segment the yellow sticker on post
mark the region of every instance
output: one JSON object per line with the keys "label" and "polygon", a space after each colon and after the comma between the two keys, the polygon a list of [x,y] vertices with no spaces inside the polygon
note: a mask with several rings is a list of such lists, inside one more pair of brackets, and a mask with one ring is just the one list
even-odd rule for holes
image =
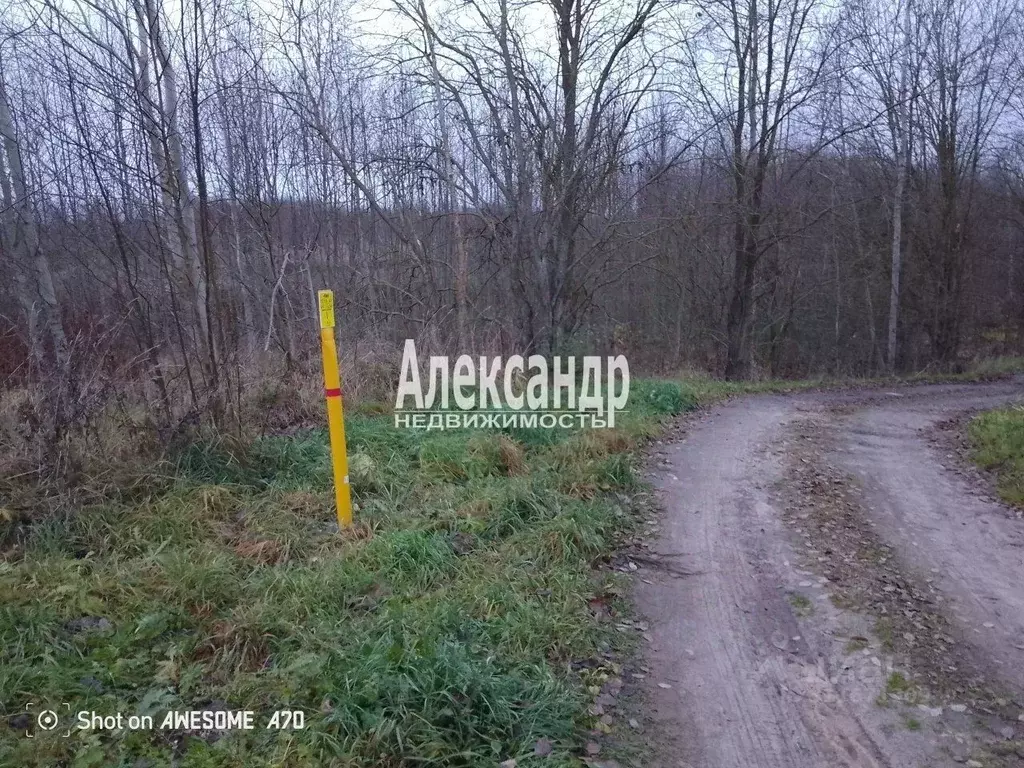
{"label": "yellow sticker on post", "polygon": [[320,317],[320,326],[322,329],[335,327],[333,290],[320,290],[318,293],[318,301]]}

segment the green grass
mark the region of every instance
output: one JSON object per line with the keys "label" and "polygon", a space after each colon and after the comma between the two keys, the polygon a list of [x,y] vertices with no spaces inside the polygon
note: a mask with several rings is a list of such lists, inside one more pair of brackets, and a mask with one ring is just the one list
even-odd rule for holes
{"label": "green grass", "polygon": [[[632,497],[642,486],[635,469],[637,448],[656,434],[663,418],[733,394],[821,387],[825,381],[732,383],[692,377],[675,381],[633,381],[629,404],[612,431],[528,430],[428,432],[395,429],[387,408],[355,407],[346,422],[357,524],[340,535],[335,528],[327,440],[322,429],[242,441],[217,436],[192,444],[165,466],[126,468],[130,484],[105,478],[73,514],[38,516],[22,545],[0,561],[0,707],[9,727],[0,726],[0,766],[137,766],[490,766],[514,757],[522,767],[579,765],[579,746],[595,723],[587,708],[597,680],[607,674],[605,650],[624,638],[592,618],[587,601],[622,593],[616,577],[593,569],[633,526]],[[215,705],[256,710],[259,729],[214,739],[165,731],[41,733],[27,740],[11,719],[29,703],[109,714],[150,714]],[[275,709],[303,709],[306,729],[276,733],[261,728]],[[554,743],[553,755],[535,759],[532,746],[542,737]],[[17,524],[0,505],[0,541]]]}
{"label": "green grass", "polygon": [[900,672],[894,671],[887,677],[885,692],[890,695],[894,695],[905,694],[912,690],[912,686],[909,680]]}
{"label": "green grass", "polygon": [[796,593],[792,593],[787,597],[793,609],[795,616],[804,617],[811,615],[814,611],[814,607],[812,601],[804,595]]}
{"label": "green grass", "polygon": [[982,360],[977,363],[971,368],[971,372],[983,375],[1002,375],[1024,373],[1024,357],[1014,356],[1000,356]]}
{"label": "green grass", "polygon": [[817,389],[832,389],[848,387],[876,387],[915,384],[971,382],[997,379],[1024,372],[1024,357],[1006,356],[982,360],[967,367],[959,373],[937,370],[926,370],[898,376],[883,376],[859,378],[838,378],[826,376],[798,380],[778,379],[768,379],[744,381],[724,381],[703,373],[689,372],[679,379],[683,391],[699,405],[705,405],[734,395],[766,393],[789,393]]}
{"label": "green grass", "polygon": [[873,629],[875,634],[880,641],[883,648],[887,651],[893,651],[895,648],[895,631],[893,621],[887,617],[879,617],[875,622]]}
{"label": "green grass", "polygon": [[[694,407],[696,398],[674,382],[638,381],[613,431],[426,432],[395,429],[389,415],[352,415],[347,422],[357,523],[341,535],[335,529],[326,434],[319,430],[249,442],[219,439],[194,444],[154,475],[173,476],[129,501],[117,495],[33,525],[21,551],[0,562],[0,706],[8,722],[29,703],[128,716],[219,705],[257,711],[257,730],[232,732],[220,739],[164,731],[43,733],[30,740],[12,727],[0,727],[0,766],[153,766],[491,766],[514,757],[520,765],[577,766],[579,746],[592,726],[587,688],[605,664],[603,652],[621,636],[592,619],[587,601],[616,586],[617,577],[593,569],[632,525],[630,497],[639,487],[634,452],[666,416]],[[304,730],[276,732],[262,728],[275,709],[302,709],[307,717]],[[553,755],[535,759],[532,747],[542,737],[554,743]]]}
{"label": "green grass", "polygon": [[899,671],[894,671],[887,677],[884,690],[876,699],[876,705],[883,707],[889,707],[894,701],[911,702],[917,701],[915,685]]}
{"label": "green grass", "polygon": [[1024,506],[1024,406],[1012,406],[988,411],[977,416],[970,422],[968,431],[973,447],[972,458],[978,465],[995,473],[1000,496],[1011,505]]}

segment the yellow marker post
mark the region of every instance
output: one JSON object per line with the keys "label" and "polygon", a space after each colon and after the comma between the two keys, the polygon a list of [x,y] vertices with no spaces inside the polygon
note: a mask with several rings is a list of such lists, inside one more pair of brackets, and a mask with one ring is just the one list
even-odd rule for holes
{"label": "yellow marker post", "polygon": [[352,523],[352,506],[350,489],[339,370],[334,329],[335,324],[333,291],[322,290],[318,292],[325,391],[336,498],[337,514],[339,527],[344,528]]}

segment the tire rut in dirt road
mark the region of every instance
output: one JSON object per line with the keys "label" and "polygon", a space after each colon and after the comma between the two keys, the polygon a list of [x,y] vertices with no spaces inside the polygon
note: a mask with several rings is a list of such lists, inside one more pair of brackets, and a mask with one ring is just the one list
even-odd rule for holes
{"label": "tire rut in dirt road", "polygon": [[1024,525],[959,474],[942,465],[957,458],[940,454],[928,438],[927,430],[953,414],[969,408],[992,407],[1021,396],[1020,388],[1003,385],[980,388],[951,388],[923,396],[914,394],[865,408],[836,425],[839,463],[860,480],[871,519],[882,537],[893,545],[903,563],[933,580],[944,599],[944,612],[960,629],[969,645],[978,647],[992,674],[1004,679],[1019,691],[1024,691]]}
{"label": "tire rut in dirt road", "polygon": [[[983,565],[971,566],[963,559],[985,559],[979,550],[955,556],[944,548],[957,545],[937,522],[905,508],[931,499],[939,507],[962,499],[935,475],[944,472],[923,446],[921,455],[902,444],[877,454],[879,430],[905,435],[972,398],[962,409],[1007,401],[1021,387],[1002,384],[974,387],[922,387],[903,390],[897,398],[874,392],[748,398],[721,405],[693,424],[684,439],[664,446],[662,465],[654,477],[664,509],[663,530],[656,548],[681,571],[656,573],[636,590],[639,607],[651,622],[650,695],[654,718],[665,743],[653,765],[695,768],[815,768],[828,766],[949,767],[972,760],[972,740],[951,731],[946,720],[921,724],[907,712],[929,719],[907,702],[901,708],[877,706],[895,669],[906,660],[888,652],[870,630],[876,617],[860,609],[840,608],[821,562],[843,554],[815,541],[812,527],[795,520],[786,494],[778,492],[799,452],[791,447],[795,429],[807,420],[824,417],[842,451],[832,458],[867,479],[877,509],[885,498],[895,497],[889,512],[903,524],[876,523],[881,537],[892,537],[894,550],[938,548],[942,567],[961,584],[942,582],[970,621],[997,615],[1009,640],[1024,617],[1018,606],[1024,587],[1011,596],[1012,584],[1024,584],[1023,559],[1013,560],[1011,534],[1000,529],[1006,540],[972,531],[971,547],[997,546],[998,553]],[[1003,643],[978,647],[1007,665],[1016,657],[1016,673],[1024,668],[1024,656]],[[922,479],[905,498],[899,487],[906,471]],[[978,725],[970,715],[961,715],[958,727],[966,733]],[[972,609],[965,596],[980,589]],[[1012,754],[994,765],[1014,765]],[[865,529],[874,532],[875,520],[864,520]],[[866,517],[873,513],[855,507],[854,514]],[[920,706],[932,715],[939,708]]]}
{"label": "tire rut in dirt road", "polygon": [[827,669],[803,639],[778,570],[792,557],[778,516],[770,504],[769,492],[781,469],[767,450],[793,412],[783,398],[761,398],[726,404],[696,426],[685,440],[667,447],[668,469],[657,479],[666,509],[661,547],[664,553],[681,553],[679,560],[693,576],[659,575],[638,589],[639,605],[652,622],[650,662],[656,687],[651,687],[656,719],[671,742],[655,764],[701,768],[817,768],[821,766],[881,766],[889,764],[831,686]]}

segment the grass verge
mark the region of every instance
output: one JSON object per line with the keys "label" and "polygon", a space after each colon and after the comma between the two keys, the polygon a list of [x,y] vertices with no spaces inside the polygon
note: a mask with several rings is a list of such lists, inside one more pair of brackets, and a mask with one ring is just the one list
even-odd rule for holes
{"label": "grass verge", "polygon": [[[0,727],[0,766],[133,766],[491,766],[513,758],[519,767],[579,765],[580,736],[595,725],[588,701],[603,673],[604,650],[623,638],[593,617],[590,602],[623,593],[608,571],[593,571],[634,524],[630,501],[637,490],[636,451],[666,417],[734,394],[825,387],[831,381],[724,383],[705,377],[676,382],[636,381],[617,429],[580,432],[542,430],[430,432],[396,430],[384,408],[355,408],[347,423],[358,524],[341,536],[334,529],[326,435],[318,429],[242,442],[216,437],[191,445],[171,463],[132,474],[132,483],[110,481],[73,514],[43,516],[27,526],[3,505],[6,485],[0,482],[0,541],[16,526],[25,535],[0,558],[0,704],[7,728]],[[22,714],[29,703],[65,711],[154,716],[157,728],[41,732]],[[167,710],[220,708],[257,711],[256,729],[223,734],[158,728]],[[303,710],[305,728],[278,732],[265,728],[274,710]],[[994,376],[997,371],[965,374],[953,380]],[[534,755],[538,744],[550,745],[550,754]]]}
{"label": "grass verge", "polygon": [[1012,406],[987,411],[973,418],[968,426],[968,433],[973,447],[972,458],[980,466],[995,473],[999,494],[1006,502],[1024,508],[1024,407]]}
{"label": "grass verge", "polygon": [[961,372],[935,371],[926,370],[904,375],[857,378],[820,377],[796,380],[782,379],[769,379],[745,381],[725,381],[700,372],[689,372],[680,380],[684,389],[698,405],[706,405],[735,395],[765,393],[788,393],[811,390],[832,390],[853,387],[869,387],[900,386],[921,384],[964,383],[999,379],[1018,374],[1024,373],[1024,357],[1005,356],[982,360],[965,367]]}
{"label": "grass verge", "polygon": [[[216,438],[194,445],[154,475],[164,478],[147,491],[100,500],[72,513],[36,522],[0,563],[0,704],[8,727],[0,729],[0,766],[134,766],[491,766],[513,758],[519,765],[576,766],[581,733],[593,726],[587,690],[615,633],[594,620],[587,602],[606,593],[614,576],[592,570],[631,527],[630,496],[639,488],[634,453],[666,416],[694,407],[694,396],[676,383],[640,381],[615,429],[590,431],[428,432],[395,429],[388,415],[350,417],[347,424],[358,523],[341,535],[334,528],[326,434],[319,430],[259,439],[247,445]],[[256,729],[221,733],[159,727],[165,711],[190,709],[254,710]],[[72,713],[153,716],[155,729],[78,729]],[[43,732],[22,714],[28,704],[58,710],[64,721],[55,731]],[[304,729],[277,731],[265,728],[274,710],[303,710]],[[540,740],[551,749],[543,758],[533,755]]]}

